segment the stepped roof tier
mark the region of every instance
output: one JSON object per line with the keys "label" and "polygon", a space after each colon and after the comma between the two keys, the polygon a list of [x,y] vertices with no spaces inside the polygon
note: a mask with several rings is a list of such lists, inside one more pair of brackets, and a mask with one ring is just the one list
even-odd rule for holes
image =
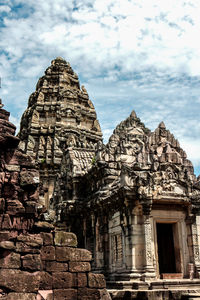
{"label": "stepped roof tier", "polygon": [[63,59],[59,57],[52,61],[51,66],[45,71],[45,75],[40,78],[36,86],[36,91],[32,93],[29,99],[28,106],[23,115],[21,120],[20,131],[18,135],[21,141],[19,146],[21,150],[28,154],[39,163],[40,175],[44,188],[44,199],[41,194],[41,202],[44,206],[49,207],[49,202],[52,196],[54,185],[54,181],[60,167],[63,158],[63,154],[69,149],[75,149],[75,156],[81,156],[80,152],[88,153],[85,158],[83,156],[84,164],[88,168],[94,154],[98,142],[102,140],[102,134],[95,110],[93,105],[84,86],[80,87],[78,77],[71,67],[70,64]]}

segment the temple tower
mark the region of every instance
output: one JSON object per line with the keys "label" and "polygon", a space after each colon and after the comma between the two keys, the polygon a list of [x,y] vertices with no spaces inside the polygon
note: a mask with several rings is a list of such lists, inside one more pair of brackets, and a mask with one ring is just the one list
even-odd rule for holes
{"label": "temple tower", "polygon": [[84,86],[80,87],[78,77],[71,67],[70,64],[63,59],[59,57],[51,62],[51,66],[47,68],[44,75],[38,81],[35,92],[31,94],[28,102],[28,106],[23,115],[21,120],[20,131],[18,135],[21,141],[19,146],[21,150],[28,154],[39,164],[40,176],[41,182],[43,183],[44,193],[40,195],[41,204],[48,208],[53,194],[55,178],[59,172],[61,163],[63,159],[63,154],[70,149],[84,150],[90,154],[82,159],[87,161],[87,165],[91,163],[97,143],[102,140],[101,128],[97,119],[95,110],[93,105]]}

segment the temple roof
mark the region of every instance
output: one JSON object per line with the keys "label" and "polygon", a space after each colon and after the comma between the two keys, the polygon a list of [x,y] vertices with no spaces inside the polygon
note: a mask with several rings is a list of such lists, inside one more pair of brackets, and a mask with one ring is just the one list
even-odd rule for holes
{"label": "temple roof", "polygon": [[120,202],[120,197],[125,198],[130,197],[131,201],[135,199],[143,201],[159,201],[163,199],[174,200],[186,203],[191,201],[191,195],[196,193],[197,185],[197,180],[194,174],[192,163],[187,158],[185,151],[181,148],[179,143],[170,131],[166,129],[164,122],[160,123],[153,133],[144,125],[133,111],[129,117],[118,125],[111,136],[107,145],[102,147],[96,154],[96,166],[91,169],[88,175],[88,181],[97,180],[96,188],[94,188],[95,184],[91,184],[92,188],[88,201],[88,205],[95,209],[99,209],[96,207],[109,207],[113,201],[116,207]]}

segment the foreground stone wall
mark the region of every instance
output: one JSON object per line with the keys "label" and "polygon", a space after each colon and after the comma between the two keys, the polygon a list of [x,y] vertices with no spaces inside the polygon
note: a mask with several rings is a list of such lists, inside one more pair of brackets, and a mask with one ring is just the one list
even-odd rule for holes
{"label": "foreground stone wall", "polygon": [[40,228],[41,232],[36,234],[20,234],[14,238],[10,236],[8,231],[0,231],[0,251],[1,255],[0,262],[0,297],[9,300],[15,299],[16,300],[52,300],[101,299],[110,299],[105,288],[106,283],[103,275],[90,273],[91,269],[90,262],[92,259],[91,253],[84,249],[75,248],[77,243],[75,234],[63,232],[45,232],[51,229],[41,222],[40,225],[45,227]]}
{"label": "foreground stone wall", "polygon": [[91,268],[90,263],[92,259],[91,253],[84,249],[77,249],[77,240],[75,234],[58,231],[49,223],[41,220],[42,212],[42,208],[39,204],[39,173],[35,164],[28,155],[22,153],[17,147],[19,142],[18,138],[14,136],[15,132],[15,126],[9,122],[9,113],[0,108],[0,300],[7,300],[86,300],[111,299],[105,288],[105,280],[103,275],[90,273]]}

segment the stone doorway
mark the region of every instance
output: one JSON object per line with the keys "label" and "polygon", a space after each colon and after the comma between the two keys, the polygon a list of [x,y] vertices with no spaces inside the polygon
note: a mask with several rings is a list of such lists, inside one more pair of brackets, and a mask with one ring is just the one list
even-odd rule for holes
{"label": "stone doorway", "polygon": [[157,239],[157,251],[158,257],[159,273],[161,278],[175,278],[179,273],[179,276],[181,271],[180,258],[180,248],[178,239],[177,228],[176,223],[156,223]]}

